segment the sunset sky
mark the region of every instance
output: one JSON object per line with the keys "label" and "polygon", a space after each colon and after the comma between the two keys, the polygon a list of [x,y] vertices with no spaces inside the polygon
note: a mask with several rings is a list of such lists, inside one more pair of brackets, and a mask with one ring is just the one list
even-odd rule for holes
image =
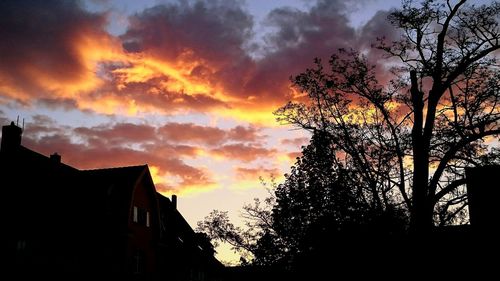
{"label": "sunset sky", "polygon": [[[380,36],[392,37],[396,34],[386,19],[388,9],[399,6],[400,0],[271,1],[267,0],[149,1],[94,0],[82,1],[1,1],[0,6],[0,120],[3,126],[18,117],[26,121],[22,145],[46,155],[58,152],[66,164],[82,169],[148,164],[158,190],[165,195],[178,194],[179,210],[193,227],[214,209],[227,210],[236,222],[241,206],[255,197],[265,197],[266,191],[259,182],[260,176],[266,179],[272,174],[280,181],[293,163],[309,136],[305,133],[276,123],[273,111],[300,95],[290,87],[290,78],[311,66],[314,57],[328,58],[337,48],[356,48],[370,55],[370,45]],[[225,250],[220,250],[222,260],[232,259]]]}

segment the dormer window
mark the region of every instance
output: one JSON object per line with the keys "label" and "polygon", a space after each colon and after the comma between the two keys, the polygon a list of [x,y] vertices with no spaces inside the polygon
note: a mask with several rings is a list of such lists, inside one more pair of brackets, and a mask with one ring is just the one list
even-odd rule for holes
{"label": "dormer window", "polygon": [[133,222],[143,225],[147,227],[150,227],[150,214],[148,210],[135,206],[133,208]]}

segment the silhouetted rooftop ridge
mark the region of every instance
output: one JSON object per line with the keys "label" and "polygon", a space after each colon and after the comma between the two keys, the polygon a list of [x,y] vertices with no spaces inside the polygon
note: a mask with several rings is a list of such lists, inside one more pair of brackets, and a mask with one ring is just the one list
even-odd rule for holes
{"label": "silhouetted rooftop ridge", "polygon": [[86,172],[96,172],[115,171],[128,169],[132,170],[133,169],[137,169],[137,170],[146,168],[149,166],[146,164],[142,164],[144,165],[133,165],[129,166],[111,167],[102,168],[88,169],[83,169],[79,171]]}

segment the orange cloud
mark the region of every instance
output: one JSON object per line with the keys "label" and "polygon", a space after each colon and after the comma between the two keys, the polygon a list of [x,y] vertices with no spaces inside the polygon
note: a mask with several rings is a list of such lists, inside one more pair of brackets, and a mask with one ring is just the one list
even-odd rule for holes
{"label": "orange cloud", "polygon": [[118,123],[111,126],[107,126],[103,125],[89,128],[85,127],[78,127],[73,130],[76,134],[85,136],[87,138],[95,138],[103,140],[110,144],[119,144],[121,145],[129,143],[138,143],[152,141],[156,140],[156,130],[153,126],[145,125],[140,125],[129,123]]}
{"label": "orange cloud", "polygon": [[192,123],[169,123],[159,128],[159,133],[167,140],[175,142],[189,142],[205,144],[211,145],[215,145],[220,144],[226,141],[226,133],[224,130],[214,127],[208,127],[204,126],[196,125]]}
{"label": "orange cloud", "polygon": [[[52,119],[40,115],[34,117],[23,133],[23,145],[34,150],[47,155],[57,152],[62,156],[63,162],[81,169],[90,169],[133,165],[148,164],[151,168],[155,182],[164,187],[168,185],[169,189],[179,191],[206,186],[214,186],[213,174],[205,168],[194,167],[185,163],[182,159],[185,156],[192,157],[198,153],[198,148],[182,145],[175,145],[161,142],[156,136],[156,129],[148,125],[138,125],[127,123],[118,123],[107,127],[103,125],[89,128],[79,127],[73,129],[69,127],[59,127]],[[136,148],[128,147],[128,144],[141,144]],[[76,142],[72,139],[77,135],[80,141]]]}
{"label": "orange cloud", "polygon": [[[226,130],[215,127],[196,125],[192,123],[167,123],[162,126],[155,126],[148,124],[120,123],[109,123],[91,127],[77,127],[61,126],[53,119],[44,115],[36,115],[28,122],[24,132],[23,145],[47,155],[57,152],[62,156],[63,162],[81,169],[90,169],[120,166],[147,164],[151,167],[151,172],[155,182],[164,193],[188,193],[212,189],[219,186],[220,182],[213,169],[201,166],[193,166],[185,162],[186,159],[209,159],[214,156],[234,161],[247,163],[259,159],[273,158],[278,154],[277,150],[263,147],[254,143],[268,136],[261,135],[261,129],[253,126],[237,126]],[[260,172],[266,177],[271,173],[276,175],[280,173],[276,168],[270,169],[250,167],[236,169],[236,176],[237,180],[257,179]],[[189,145],[190,142],[198,145]]]}
{"label": "orange cloud", "polygon": [[268,169],[263,167],[253,168],[238,167],[235,169],[236,177],[239,180],[256,180],[260,178],[261,177],[275,176],[275,177],[281,174],[281,172],[279,169],[275,168]]}
{"label": "orange cloud", "polygon": [[245,127],[243,126],[236,126],[228,131],[227,134],[228,139],[236,141],[249,142],[255,142],[261,140],[266,136],[261,135],[260,132],[262,130],[254,126]]}
{"label": "orange cloud", "polygon": [[243,144],[228,144],[211,150],[211,153],[216,156],[228,159],[235,160],[239,160],[245,162],[250,162],[260,158],[270,158],[274,157],[277,152],[277,149],[268,149],[263,147],[251,145]]}
{"label": "orange cloud", "polygon": [[302,156],[302,152],[291,152],[286,154],[288,158],[291,162],[295,162],[297,158],[301,157]]}
{"label": "orange cloud", "polygon": [[106,20],[106,14],[89,13],[83,10],[77,2],[64,3],[55,1],[44,3],[37,1],[1,1],[0,25],[4,27],[0,31],[0,53],[2,60],[0,67],[0,93],[18,101],[28,102],[40,98],[77,98],[79,93],[94,90],[100,86],[101,82],[95,75],[96,66],[99,61],[115,58],[114,52],[121,49],[117,41],[112,39],[105,30]]}
{"label": "orange cloud", "polygon": [[160,155],[169,155],[172,157],[186,157],[195,158],[199,156],[204,154],[203,148],[193,146],[185,145],[179,144],[181,145],[175,145],[167,143],[157,142],[158,143],[146,144],[141,145],[144,149],[144,150],[148,151],[153,154]]}
{"label": "orange cloud", "polygon": [[[312,63],[314,56],[326,58],[337,48],[362,41],[348,24],[345,16],[339,12],[337,5],[321,2],[306,12],[282,8],[272,11],[267,18],[268,24],[277,30],[269,34],[260,59],[253,58],[247,48],[252,36],[253,25],[252,17],[240,4],[223,2],[202,2],[183,4],[164,4],[147,9],[132,16],[125,35],[117,37],[106,32],[108,15],[104,13],[93,13],[86,11],[76,2],[65,4],[58,2],[40,3],[36,1],[26,5],[11,1],[2,1],[1,30],[0,54],[3,59],[0,68],[0,96],[25,104],[38,103],[52,108],[59,106],[68,109],[88,110],[104,114],[135,115],[142,113],[176,114],[190,112],[201,112],[268,126],[276,126],[274,110],[298,95],[290,86],[289,77],[301,72]],[[363,34],[382,27],[382,15],[377,16],[363,30]]]}
{"label": "orange cloud", "polygon": [[284,145],[288,145],[293,147],[297,147],[299,148],[304,145],[308,144],[309,140],[309,138],[304,137],[300,137],[298,138],[288,139],[284,139],[279,142]]}
{"label": "orange cloud", "polygon": [[172,180],[168,184],[171,189],[180,190],[190,188],[194,186],[201,186],[214,183],[208,171],[188,165],[178,158],[172,158],[167,155],[157,155],[147,151],[143,151],[126,148],[119,148],[115,147],[109,148],[105,146],[101,147],[89,146],[73,143],[66,137],[54,136],[44,137],[38,140],[24,139],[23,141],[26,146],[47,155],[57,151],[63,158],[63,162],[81,169],[89,169],[146,164],[155,167],[154,173],[156,181],[160,184],[165,184],[163,178]]}
{"label": "orange cloud", "polygon": [[[288,153],[269,148],[263,143],[269,136],[262,135],[260,125],[277,126],[272,112],[289,100],[300,98],[302,94],[291,88],[289,78],[311,66],[313,57],[327,58],[339,47],[364,46],[371,31],[388,29],[382,24],[383,14],[379,14],[359,33],[347,25],[348,20],[336,1],[319,1],[306,12],[280,7],[269,14],[265,23],[274,30],[265,36],[265,43],[253,44],[254,23],[252,17],[239,1],[202,1],[159,5],[131,15],[127,31],[121,36],[110,35],[106,30],[110,17],[105,13],[88,12],[79,1],[18,1],[0,0],[0,58],[0,104],[16,103],[26,106],[40,106],[51,109],[77,110],[111,115],[119,117],[112,123],[91,127],[63,127],[40,117],[27,127],[25,144],[46,154],[58,151],[63,155],[63,160],[80,168],[90,168],[141,164],[136,161],[144,161],[151,165],[155,180],[165,190],[189,190],[214,185],[214,171],[188,164],[185,160],[218,158],[251,164],[235,172],[241,177],[248,176],[262,168],[252,166],[252,161],[273,158],[281,163],[295,159],[300,153]],[[176,115],[193,112],[245,122],[251,124],[227,129],[191,123],[167,123],[162,126],[148,124],[116,123],[120,118],[145,114]],[[284,146],[300,145],[301,139],[281,141]]]}

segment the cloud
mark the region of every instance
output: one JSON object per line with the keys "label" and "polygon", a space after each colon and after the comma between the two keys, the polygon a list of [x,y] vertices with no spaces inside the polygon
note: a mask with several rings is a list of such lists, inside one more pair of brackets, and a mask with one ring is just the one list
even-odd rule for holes
{"label": "cloud", "polygon": [[[154,179],[165,186],[168,185],[170,189],[180,190],[195,186],[210,185],[214,183],[208,171],[188,165],[178,158],[171,157],[171,155],[162,155],[153,153],[150,151],[145,151],[122,147],[116,147],[98,146],[90,144],[86,144],[74,143],[69,136],[61,135],[50,135],[35,139],[27,137],[23,137],[23,145],[43,154],[48,155],[56,152],[61,155],[63,162],[81,169],[91,169],[146,164],[158,168],[158,175],[163,178]],[[170,182],[163,182],[165,177],[173,180]]]}
{"label": "cloud", "polygon": [[[104,71],[111,76],[110,80],[97,91],[92,94],[91,101],[108,101],[109,104],[97,103],[93,109],[99,112],[112,113],[119,109],[129,115],[133,115],[139,112],[156,112],[162,114],[176,114],[190,112],[210,112],[211,110],[219,108],[226,111],[230,106],[219,97],[211,96],[211,90],[204,91],[202,84],[184,79],[181,74],[177,73],[179,80],[161,73],[165,70],[150,65],[146,66],[142,65],[141,59],[137,59],[132,66],[126,66],[115,69],[108,69]],[[144,76],[138,72],[137,68],[145,68],[147,72],[151,72],[153,76]]]}
{"label": "cloud", "polygon": [[179,144],[179,145],[160,142],[158,143],[148,144],[142,145],[143,149],[153,154],[160,155],[168,155],[172,157],[186,157],[195,158],[200,155],[204,153],[204,149],[199,147],[187,145]]}
{"label": "cloud", "polygon": [[254,20],[241,1],[180,1],[158,5],[132,15],[125,33],[118,37],[107,33],[106,28],[111,17],[109,13],[93,13],[82,8],[78,1],[27,1],[1,1],[0,36],[0,54],[3,59],[0,68],[0,98],[13,100],[24,105],[41,105],[49,108],[76,109],[100,113],[131,116],[143,113],[174,114],[193,113],[205,113],[242,120],[255,124],[275,125],[272,112],[296,95],[290,87],[289,76],[298,74],[311,65],[314,57],[328,58],[338,47],[367,46],[377,32],[388,30],[383,13],[379,13],[359,32],[348,25],[348,6],[345,1],[318,1],[306,11],[289,8],[279,8],[270,12],[265,23],[270,29],[261,48],[260,56],[254,58],[250,45],[254,40]]}
{"label": "cloud", "polygon": [[[130,52],[147,52],[169,61],[183,59],[207,61],[211,68],[218,68],[226,64],[232,64],[233,59],[239,59],[246,56],[243,46],[252,34],[253,19],[242,7],[241,2],[229,0],[220,1],[216,0],[203,2],[199,1],[193,2],[183,1],[173,4],[167,4],[155,6],[135,15],[130,18],[131,23],[127,31],[122,37],[124,48]],[[201,63],[197,68],[193,68],[195,76],[196,71],[203,67]]]}
{"label": "cloud", "polygon": [[259,62],[255,73],[245,86],[246,91],[256,93],[261,97],[279,104],[290,98],[289,83],[289,76],[298,74],[311,66],[314,57],[327,58],[339,48],[348,47],[354,41],[356,34],[354,29],[347,24],[348,20],[343,13],[343,5],[338,1],[320,1],[307,12],[291,8],[280,8],[270,11],[265,22],[275,30],[265,36],[267,52]]}
{"label": "cloud", "polygon": [[[172,92],[183,92],[187,94],[184,100],[201,95],[205,96],[204,105],[208,97],[218,102],[211,103],[217,107],[203,108],[204,110],[215,108],[226,110],[234,106],[233,101],[234,92],[240,92],[245,80],[254,67],[254,62],[247,53],[246,46],[251,38],[253,31],[253,18],[243,7],[241,1],[219,1],[198,1],[194,2],[182,1],[154,6],[134,15],[130,19],[130,25],[126,33],[121,36],[124,49],[131,54],[146,55],[149,62],[148,67],[152,67],[166,76],[162,84],[162,89]],[[134,75],[127,70],[121,73],[125,80]],[[131,71],[138,68],[134,66]]]}
{"label": "cloud", "polygon": [[[121,37],[124,48],[131,54],[145,54],[153,60],[176,69],[176,71],[167,70],[163,72],[168,78],[162,85],[167,88],[179,90],[179,85],[190,96],[197,94],[205,94],[226,105],[226,107],[211,107],[218,114],[227,114],[234,117],[252,121],[265,119],[274,122],[271,112],[293,97],[293,93],[290,89],[289,77],[299,73],[312,64],[313,57],[327,57],[338,48],[349,46],[356,38],[356,31],[347,24],[348,20],[344,13],[345,5],[340,1],[320,1],[307,12],[286,8],[276,9],[269,14],[266,23],[276,31],[266,36],[265,52],[261,58],[255,59],[250,56],[247,46],[252,38],[253,22],[251,17],[238,1],[212,1],[208,2],[182,2],[155,6],[133,16],[128,31]],[[130,79],[131,73],[127,71],[121,73],[124,80]],[[186,87],[186,81],[199,87]],[[142,86],[148,87],[152,84],[148,83]]]}
{"label": "cloud", "polygon": [[362,27],[359,32],[358,41],[361,46],[365,48],[369,48],[371,43],[376,43],[378,38],[385,38],[389,43],[393,41],[398,40],[402,33],[397,29],[389,22],[388,17],[391,11],[386,11],[382,10],[376,12],[374,16]]}
{"label": "cloud", "polygon": [[71,132],[71,128],[57,124],[55,120],[49,116],[41,114],[36,114],[31,117],[31,120],[26,120],[23,135],[28,135],[34,138],[38,138],[43,136],[52,135],[63,135],[69,132]]}
{"label": "cloud", "polygon": [[0,109],[0,124],[2,124],[2,126],[10,124],[11,120],[6,117],[4,112]]}
{"label": "cloud", "polygon": [[251,162],[260,158],[264,159],[274,157],[277,152],[277,149],[270,149],[259,146],[254,145],[242,144],[228,144],[211,150],[211,153],[216,156],[225,158],[229,160],[237,160],[245,162]]}
{"label": "cloud", "polygon": [[80,91],[94,89],[100,81],[95,76],[93,67],[95,63],[87,59],[95,59],[101,56],[102,47],[111,48],[112,43],[104,29],[107,23],[105,14],[87,12],[80,6],[78,1],[36,1],[32,0],[16,1],[0,1],[0,39],[0,55],[2,59],[0,66],[0,94],[22,102],[44,98],[52,99],[54,94],[69,96]]}
{"label": "cloud", "polygon": [[287,153],[287,157],[288,157],[290,161],[295,162],[297,158],[298,158],[302,156],[302,152],[298,151],[300,152],[293,152]]}
{"label": "cloud", "polygon": [[283,145],[288,145],[294,147],[299,148],[304,145],[308,144],[309,140],[309,138],[305,137],[297,137],[299,138],[287,139],[283,139],[279,142]]}
{"label": "cloud", "polygon": [[165,140],[173,142],[188,142],[212,145],[217,145],[222,143],[226,141],[226,135],[227,135],[225,131],[216,127],[208,127],[197,125],[193,123],[176,123],[172,122],[174,123],[169,123],[159,128],[159,132]]}
{"label": "cloud", "polygon": [[64,110],[68,111],[73,110],[78,108],[78,103],[75,99],[71,98],[59,98],[55,97],[57,98],[39,98],[37,101],[38,104],[53,110],[56,109],[61,108]]}
{"label": "cloud", "polygon": [[261,130],[261,129],[258,128],[254,126],[245,127],[243,126],[236,126],[228,131],[227,135],[228,139],[236,141],[249,142],[256,142],[263,139],[265,136],[259,134]]}
{"label": "cloud", "polygon": [[[199,152],[200,148],[183,145],[164,143],[157,137],[155,127],[146,124],[140,125],[129,123],[104,124],[88,128],[82,127],[59,126],[54,119],[44,115],[34,115],[23,133],[22,145],[46,155],[56,152],[62,156],[63,162],[80,169],[90,169],[148,164],[152,172],[155,182],[163,189],[177,192],[189,189],[214,186],[213,174],[207,169],[200,167],[194,167],[184,162],[183,157],[195,157]],[[139,144],[133,147],[129,144]]]}
{"label": "cloud", "polygon": [[121,145],[133,143],[141,143],[154,141],[157,139],[155,127],[148,125],[141,125],[129,123],[117,123],[113,125],[102,125],[90,128],[84,127],[78,127],[74,129],[74,133],[89,139],[93,138],[103,140],[108,145]]}
{"label": "cloud", "polygon": [[[268,136],[261,135],[261,129],[254,126],[238,126],[226,129],[216,127],[196,125],[192,123],[167,123],[161,126],[123,122],[106,123],[90,127],[73,127],[60,125],[53,118],[46,115],[34,115],[28,123],[23,138],[23,145],[34,150],[46,155],[56,152],[62,156],[63,162],[81,169],[90,169],[148,164],[155,182],[160,190],[166,192],[187,192],[215,187],[214,171],[202,166],[193,165],[186,163],[186,159],[202,159],[209,160],[214,157],[221,157],[232,161],[248,163],[258,159],[274,157],[278,151],[260,146],[254,143]],[[243,177],[244,170],[240,170],[239,175]],[[250,175],[251,170],[247,170],[245,174]],[[259,167],[262,172],[266,169]]]}
{"label": "cloud", "polygon": [[257,127],[251,126],[246,127],[242,126],[237,126],[228,130],[224,130],[217,127],[203,126],[192,123],[179,123],[171,122],[173,123],[168,123],[158,129],[158,131],[164,140],[176,143],[193,143],[214,146],[222,144],[230,141],[247,142],[255,142],[265,137],[259,134],[260,130]]}
{"label": "cloud", "polygon": [[239,180],[255,180],[260,178],[261,177],[276,176],[281,174],[280,170],[276,168],[267,168],[261,167],[255,168],[237,167],[236,169],[235,167],[236,178]]}
{"label": "cloud", "polygon": [[[28,111],[40,106],[50,110],[83,111],[120,117],[110,122],[94,126],[78,127],[62,126],[47,116],[37,115],[26,126],[22,144],[47,155],[58,151],[64,162],[82,169],[148,164],[158,189],[167,192],[193,190],[227,184],[216,174],[233,172],[237,180],[246,181],[270,174],[282,174],[273,166],[266,168],[258,165],[268,162],[281,167],[295,161],[301,152],[292,152],[308,141],[303,138],[281,140],[282,147],[274,149],[265,143],[269,140],[277,141],[284,136],[264,135],[264,125],[276,126],[272,112],[297,95],[290,87],[290,78],[311,66],[314,57],[327,58],[340,47],[358,47],[367,48],[379,33],[389,31],[384,13],[380,12],[358,31],[348,25],[346,1],[313,1],[309,9],[278,8],[271,12],[264,23],[269,31],[259,48],[252,49],[254,26],[252,17],[245,8],[243,1],[188,1],[180,0],[146,9],[131,16],[129,25],[122,36],[114,36],[106,31],[109,20],[113,20],[113,11],[98,13],[86,11],[78,1],[6,1],[0,2],[0,104],[19,104]],[[221,128],[189,122],[149,123],[135,123],[131,116],[178,116],[186,113],[207,114],[211,120],[230,119],[248,122],[243,126]],[[216,165],[205,167],[215,159],[224,159]],[[7,125],[9,121],[0,113],[0,121]],[[378,64],[378,59],[371,50],[370,54]],[[187,120],[180,116],[174,120]]]}

